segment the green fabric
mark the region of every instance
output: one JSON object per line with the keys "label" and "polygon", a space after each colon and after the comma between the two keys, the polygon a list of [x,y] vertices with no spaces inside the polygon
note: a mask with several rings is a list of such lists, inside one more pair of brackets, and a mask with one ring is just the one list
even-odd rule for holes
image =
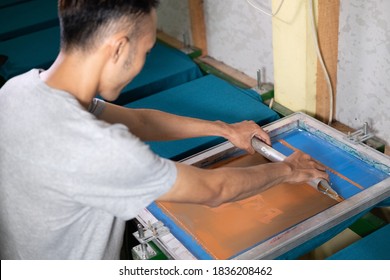
{"label": "green fabric", "polygon": [[388,224],[356,242],[328,258],[330,260],[390,260],[390,225]]}
{"label": "green fabric", "polygon": [[26,72],[34,68],[48,68],[55,59],[59,51],[60,41],[60,31],[58,26],[35,32],[6,41],[0,42],[0,54],[6,55],[8,59],[4,65],[0,66],[0,75],[4,77],[7,80],[15,76]]}
{"label": "green fabric", "polygon": [[59,21],[58,22],[57,9],[58,1],[52,0],[33,0],[14,5],[9,5],[0,9],[0,17],[1,21],[0,28],[0,41],[4,41],[33,32],[58,25]]}
{"label": "green fabric", "polygon": [[[262,103],[261,97],[255,92],[251,90],[245,90],[232,85],[225,81],[212,75],[208,75],[198,79],[165,91],[149,96],[128,104],[125,106],[131,108],[150,108],[164,111],[179,115],[204,119],[209,120],[220,120],[229,123],[233,123],[245,120],[252,120],[260,124],[266,124],[279,118],[277,114]],[[225,139],[218,137],[202,137],[198,138],[160,142],[149,142],[150,148],[160,156],[177,160],[188,156],[225,141]]]}
{"label": "green fabric", "polygon": [[123,105],[133,101],[150,95],[185,83],[203,76],[198,66],[185,54],[178,50],[158,42],[157,42],[147,58],[143,69],[135,79],[123,89],[121,94],[114,103],[116,104]]}

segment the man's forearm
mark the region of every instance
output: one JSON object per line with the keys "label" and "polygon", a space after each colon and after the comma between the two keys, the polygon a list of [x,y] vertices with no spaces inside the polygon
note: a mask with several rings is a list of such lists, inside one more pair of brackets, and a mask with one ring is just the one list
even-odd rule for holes
{"label": "man's forearm", "polygon": [[287,164],[281,162],[277,163],[272,163],[243,168],[221,168],[209,170],[205,170],[177,163],[178,174],[175,184],[171,190],[158,199],[164,201],[204,204],[213,207],[217,206],[223,203],[240,200],[259,193],[274,185],[288,181],[292,173],[292,168]]}
{"label": "man's forearm", "polygon": [[242,121],[231,125],[221,121],[210,121],[187,117],[179,116],[157,110],[145,109],[131,109],[107,103],[105,108],[100,116],[101,119],[111,123],[121,123],[127,126],[132,133],[144,141],[157,141],[172,140],[205,136],[218,136],[223,137],[231,142],[237,147],[247,151],[250,153],[255,153],[251,144],[251,139],[255,136],[268,144],[271,144],[269,135],[264,131],[254,121]]}
{"label": "man's forearm", "polygon": [[203,204],[211,206],[217,206],[222,203],[240,200],[259,193],[277,184],[284,183],[294,183],[307,182],[316,178],[321,178],[327,180],[328,176],[323,165],[313,160],[310,156],[299,151],[296,151],[282,162],[267,163],[248,167],[223,167],[215,169],[202,169],[180,163],[176,163],[177,171],[177,177],[174,185],[168,192],[158,199],[164,201],[194,203]]}
{"label": "man's forearm", "polygon": [[221,136],[227,138],[229,131],[229,125],[220,121],[210,121],[175,115],[159,111],[150,110],[146,110],[143,112],[143,119],[147,129],[139,131],[144,134],[144,140],[169,140],[180,139],[204,136]]}
{"label": "man's forearm", "polygon": [[156,110],[146,109],[130,109],[107,103],[106,107],[100,117],[101,119],[111,123],[121,123],[127,126],[131,132],[144,141],[155,141],[171,140],[204,136],[219,136],[227,138],[229,131],[229,125],[220,121],[209,121],[175,115]]}

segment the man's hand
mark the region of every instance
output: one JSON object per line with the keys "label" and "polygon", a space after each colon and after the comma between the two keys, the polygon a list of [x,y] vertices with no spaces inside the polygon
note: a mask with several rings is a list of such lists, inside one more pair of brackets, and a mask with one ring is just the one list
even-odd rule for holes
{"label": "man's hand", "polygon": [[256,153],[251,144],[252,137],[256,137],[271,146],[270,136],[258,125],[252,121],[242,121],[242,122],[231,124],[229,126],[229,133],[226,138],[234,145],[239,148],[245,150],[251,154]]}
{"label": "man's hand", "polygon": [[307,154],[300,151],[295,151],[293,154],[286,158],[283,162],[287,164],[291,167],[292,171],[292,176],[291,174],[289,182],[303,182],[312,180],[317,178],[321,178],[327,180],[329,179],[328,174],[324,171],[326,170],[325,166],[313,159]]}

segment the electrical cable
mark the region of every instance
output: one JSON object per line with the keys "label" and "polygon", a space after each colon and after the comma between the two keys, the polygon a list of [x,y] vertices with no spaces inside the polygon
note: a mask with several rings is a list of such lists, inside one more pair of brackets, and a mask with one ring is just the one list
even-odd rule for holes
{"label": "electrical cable", "polygon": [[279,12],[284,2],[284,0],[281,0],[279,5],[275,12],[276,13],[271,13],[264,10],[265,9],[260,8],[253,3],[249,0],[246,0],[249,5],[250,5],[257,10],[267,15],[272,17],[276,16]]}
{"label": "electrical cable", "polygon": [[[309,16],[311,20],[311,28],[314,42],[317,56],[319,60],[324,73],[326,83],[328,88],[329,96],[329,118],[328,122],[329,126],[332,122],[333,116],[333,90],[330,79],[329,73],[325,65],[319,46],[316,26],[315,23],[315,15],[313,9],[313,0],[308,0],[309,4],[309,10],[308,8]],[[279,12],[284,3],[284,0],[281,0],[279,5],[275,12],[276,13],[270,13],[261,8],[257,6],[249,0],[246,0],[248,4],[257,10],[267,15],[272,17],[276,16]]]}
{"label": "electrical cable", "polygon": [[329,116],[328,125],[332,124],[333,112],[333,90],[330,79],[329,73],[326,67],[319,47],[317,29],[316,30],[315,19],[315,15],[313,9],[313,1],[315,0],[308,0],[309,4],[309,10],[308,8],[309,16],[310,20],[311,18],[311,28],[314,42],[318,59],[319,59],[325,78],[328,89],[329,95]]}

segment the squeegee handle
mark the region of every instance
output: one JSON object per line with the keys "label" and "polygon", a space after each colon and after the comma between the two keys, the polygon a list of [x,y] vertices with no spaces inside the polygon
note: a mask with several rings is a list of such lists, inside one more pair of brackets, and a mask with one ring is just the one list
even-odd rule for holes
{"label": "squeegee handle", "polygon": [[254,149],[254,150],[268,159],[273,162],[278,162],[282,161],[287,157],[270,146],[255,137],[253,137],[251,141],[252,142],[252,146]]}
{"label": "squeegee handle", "polygon": [[[252,146],[255,150],[257,152],[262,155],[266,158],[273,162],[278,162],[283,161],[286,157],[286,156],[277,151],[265,143],[258,139],[254,137],[251,141],[252,141]],[[333,190],[327,181],[321,178],[317,178],[315,179],[310,181],[309,184],[310,185],[317,190],[325,194],[338,201],[339,202],[343,200],[341,196],[338,195],[336,191]]]}

